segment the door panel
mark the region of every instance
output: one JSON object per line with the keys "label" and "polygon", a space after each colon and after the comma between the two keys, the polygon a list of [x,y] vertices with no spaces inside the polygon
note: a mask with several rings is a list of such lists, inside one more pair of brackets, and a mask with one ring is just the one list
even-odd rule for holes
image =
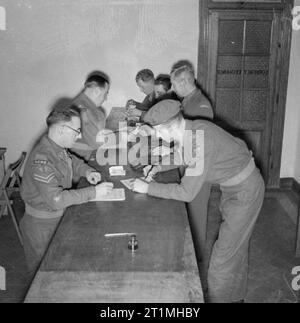
{"label": "door panel", "polygon": [[272,130],[273,104],[274,97],[275,65],[277,54],[277,44],[279,35],[278,20],[277,14],[272,12],[255,12],[234,10],[236,11],[212,11],[209,16],[209,48],[208,89],[215,107],[216,123],[235,135],[245,140],[248,146],[252,151],[266,181],[268,180],[268,167],[270,148],[270,138]]}

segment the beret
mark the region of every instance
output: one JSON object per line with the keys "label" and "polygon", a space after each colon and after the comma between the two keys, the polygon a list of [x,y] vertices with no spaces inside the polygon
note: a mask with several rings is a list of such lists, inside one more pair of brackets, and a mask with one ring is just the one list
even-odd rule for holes
{"label": "beret", "polygon": [[150,108],[150,110],[145,114],[144,118],[144,122],[149,124],[153,126],[165,123],[178,114],[181,110],[181,104],[179,101],[175,100],[167,99],[168,100],[163,100],[159,102]]}

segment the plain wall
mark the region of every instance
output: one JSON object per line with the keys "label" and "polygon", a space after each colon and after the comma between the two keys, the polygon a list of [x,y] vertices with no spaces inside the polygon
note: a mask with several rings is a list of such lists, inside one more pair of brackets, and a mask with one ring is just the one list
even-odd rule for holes
{"label": "plain wall", "polygon": [[[294,177],[300,184],[300,30],[296,31],[294,30],[292,34],[292,39],[290,63],[287,97],[283,143],[281,167],[281,177]],[[300,6],[300,0],[296,0],[295,5]]]}
{"label": "plain wall", "polygon": [[114,106],[124,106],[128,98],[140,100],[144,97],[135,84],[135,75],[141,68],[151,68],[155,74],[169,72],[172,64],[178,59],[190,59],[196,66],[199,30],[198,17],[198,0],[56,0],[0,0],[0,6],[6,9],[6,31],[0,31],[0,146],[7,147],[7,164],[17,159],[22,150],[29,151],[32,145],[45,126],[45,119],[51,106],[60,97],[73,97],[79,92],[88,73],[94,70],[102,70],[110,76],[112,84],[108,100],[105,104],[109,107]]}

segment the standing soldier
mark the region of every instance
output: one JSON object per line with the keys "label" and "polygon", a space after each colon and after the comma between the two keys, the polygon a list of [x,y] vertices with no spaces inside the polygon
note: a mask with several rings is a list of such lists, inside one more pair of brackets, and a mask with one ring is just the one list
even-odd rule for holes
{"label": "standing soldier", "polygon": [[[221,128],[206,120],[197,120],[193,121],[185,120],[176,101],[162,101],[154,106],[145,117],[147,122],[153,126],[157,133],[165,140],[173,139],[184,153],[182,164],[185,170],[180,183],[173,183],[165,184],[152,182],[148,183],[139,179],[134,181],[134,191],[161,198],[172,199],[190,202],[195,198],[204,183],[219,184],[222,193],[220,207],[223,221],[220,226],[218,238],[214,245],[208,269],[208,301],[213,302],[236,302],[243,301],[246,295],[248,267],[249,241],[264,198],[264,182],[245,143],[241,140],[232,136]],[[157,165],[152,169],[152,173],[165,170],[169,166]]]}
{"label": "standing soldier", "polygon": [[[171,72],[171,79],[173,90],[176,92],[177,96],[183,98],[182,103],[182,113],[185,119],[191,120],[202,119],[212,120],[214,116],[212,107],[209,100],[205,96],[196,84],[194,69],[192,63],[186,60],[176,62],[172,67]],[[201,189],[193,201],[187,204],[189,216],[192,226],[193,235],[196,248],[196,253],[202,280],[204,290],[207,289],[205,276],[207,275],[208,257],[209,252],[206,248],[207,228],[208,204],[211,190],[211,183],[204,183]]]}

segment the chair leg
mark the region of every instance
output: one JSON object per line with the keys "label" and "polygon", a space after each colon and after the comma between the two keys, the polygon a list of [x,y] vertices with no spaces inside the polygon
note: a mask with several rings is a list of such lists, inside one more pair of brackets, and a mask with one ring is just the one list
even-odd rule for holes
{"label": "chair leg", "polygon": [[13,210],[11,206],[10,201],[8,197],[7,193],[4,189],[4,194],[6,202],[7,202],[7,206],[13,222],[18,235],[18,237],[22,246],[23,246],[23,240],[18,224]]}
{"label": "chair leg", "polygon": [[300,257],[300,202],[299,200],[298,209],[298,214],[297,225],[296,242],[296,248],[295,257]]}

